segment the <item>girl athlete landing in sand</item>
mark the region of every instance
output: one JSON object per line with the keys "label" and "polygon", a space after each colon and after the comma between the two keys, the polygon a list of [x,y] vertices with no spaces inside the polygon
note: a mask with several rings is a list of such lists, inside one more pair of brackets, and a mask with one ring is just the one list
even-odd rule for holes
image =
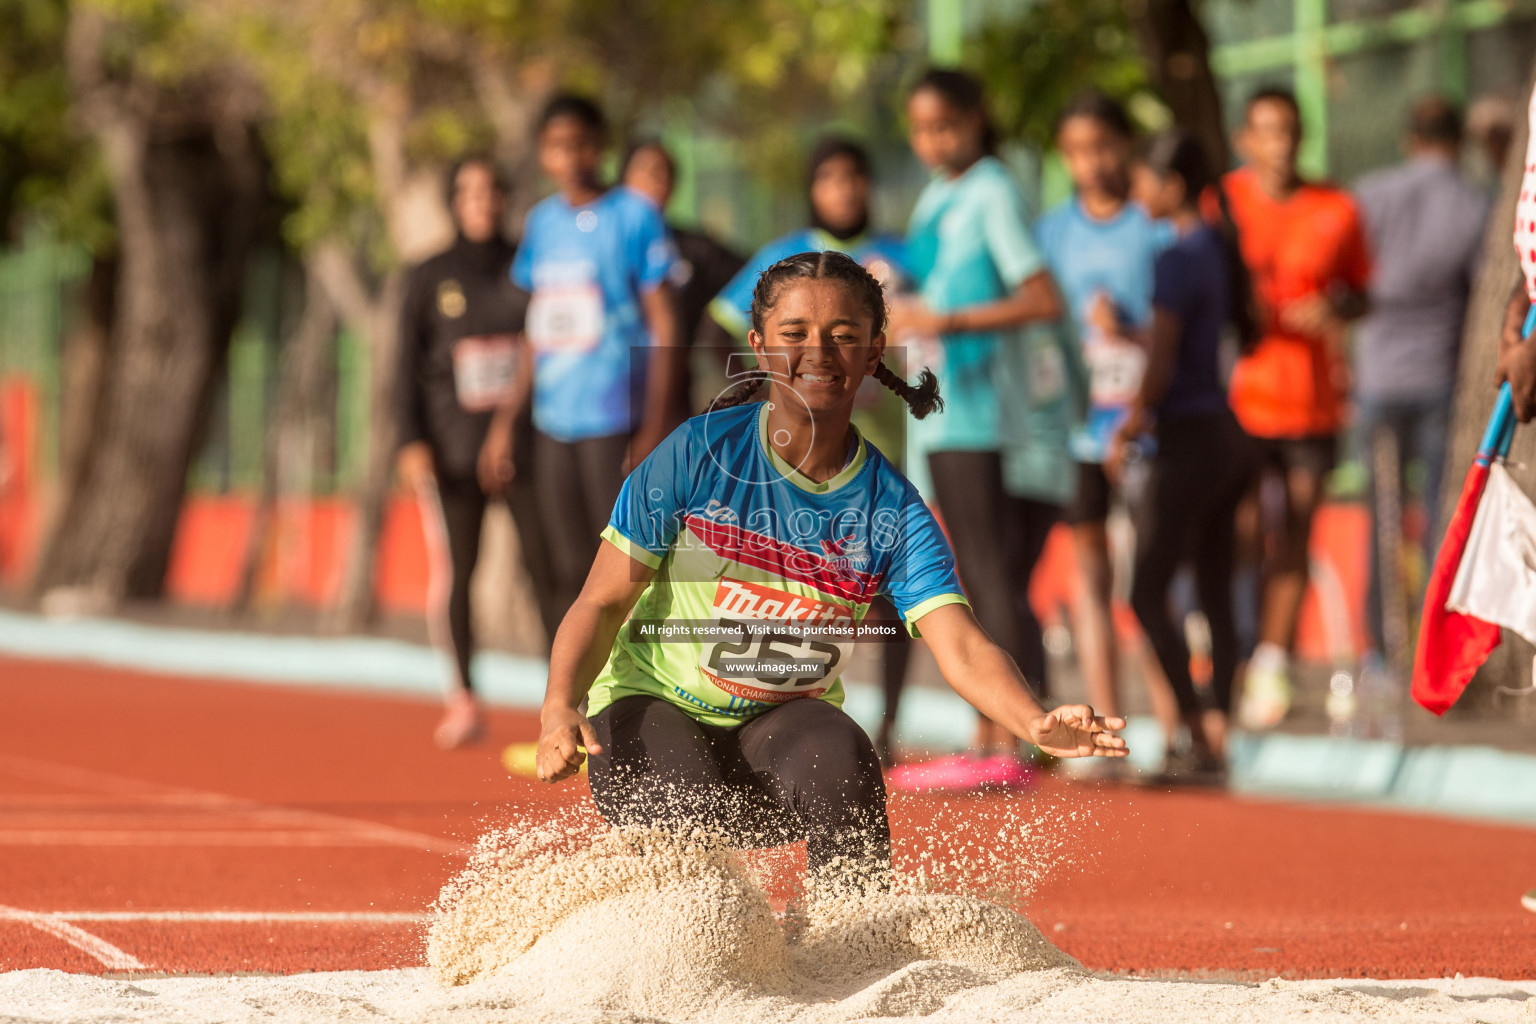
{"label": "girl athlete landing in sand", "polygon": [[[555,783],[574,774],[589,753],[593,799],[609,823],[709,828],[746,847],[805,840],[813,873],[847,860],[865,873],[889,865],[890,839],[880,767],[870,738],[843,712],[840,674],[853,645],[844,631],[806,637],[807,625],[854,626],[877,594],[889,597],[913,634],[925,637],[949,685],[987,717],[1056,756],[1125,756],[1120,719],[1098,717],[1084,704],[1043,711],[1014,663],[980,628],[961,592],[950,548],[912,485],[850,425],[854,397],[863,378],[872,375],[922,417],[940,405],[931,374],[914,388],[881,364],[886,310],[880,284],[851,258],[831,251],[791,256],[763,272],[754,292],[750,341],[758,365],[750,380],[672,433],[627,479],[586,584],[554,639],[537,761],[539,778]],[[709,639],[655,639],[660,625],[714,630]],[[765,380],[770,382],[766,403],[747,403]]]}

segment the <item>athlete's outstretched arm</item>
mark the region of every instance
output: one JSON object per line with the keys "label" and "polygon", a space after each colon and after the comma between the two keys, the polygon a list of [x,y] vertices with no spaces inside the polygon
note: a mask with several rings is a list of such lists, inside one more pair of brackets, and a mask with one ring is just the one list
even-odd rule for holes
{"label": "athlete's outstretched arm", "polygon": [[541,733],[537,754],[537,774],[545,782],[558,782],[576,773],[585,759],[578,746],[597,753],[601,749],[588,719],[578,708],[606,661],[619,630],[655,571],[604,540],[581,592],[559,626],[552,645],[548,683],[541,711]]}
{"label": "athlete's outstretched arm", "polygon": [[1120,757],[1127,753],[1125,742],[1112,731],[1125,727],[1124,719],[1096,716],[1088,705],[1065,705],[1047,713],[1036,700],[1013,660],[986,635],[967,605],[951,604],[936,608],[917,621],[918,628],[931,649],[945,679],[954,690],[983,715],[1046,752],[1059,757],[1099,756]]}

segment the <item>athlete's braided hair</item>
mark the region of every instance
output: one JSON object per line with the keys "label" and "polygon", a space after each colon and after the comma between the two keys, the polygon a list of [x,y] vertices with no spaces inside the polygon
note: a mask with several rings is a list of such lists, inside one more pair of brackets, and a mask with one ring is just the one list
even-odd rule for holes
{"label": "athlete's braided hair", "polygon": [[[760,275],[755,287],[751,307],[751,326],[759,335],[763,333],[764,315],[775,306],[785,283],[797,279],[839,280],[854,289],[861,303],[871,316],[875,334],[884,331],[887,310],[882,287],[877,279],[851,257],[833,250],[801,253],[779,261]],[[903,400],[916,418],[921,419],[943,407],[936,377],[928,368],[922,369],[917,386],[911,385],[882,361],[873,372],[873,377]],[[750,401],[772,373],[757,369],[740,383],[714,400],[709,411],[740,405]]]}

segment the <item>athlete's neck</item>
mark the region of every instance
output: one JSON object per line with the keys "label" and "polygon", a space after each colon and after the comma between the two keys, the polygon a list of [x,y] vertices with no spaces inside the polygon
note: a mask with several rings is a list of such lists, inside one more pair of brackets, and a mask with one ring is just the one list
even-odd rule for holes
{"label": "athlete's neck", "polygon": [[767,422],[767,440],[777,454],[813,483],[824,483],[839,474],[848,464],[854,436],[851,426],[851,406],[822,413],[813,417],[801,402],[792,397],[784,400],[772,399]]}

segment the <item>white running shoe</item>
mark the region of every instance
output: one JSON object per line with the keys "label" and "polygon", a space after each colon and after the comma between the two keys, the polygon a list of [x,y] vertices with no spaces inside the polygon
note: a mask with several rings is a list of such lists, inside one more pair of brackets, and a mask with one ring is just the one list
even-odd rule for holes
{"label": "white running shoe", "polygon": [[1292,703],[1293,690],[1288,672],[1283,665],[1249,665],[1237,714],[1240,724],[1249,731],[1266,731],[1280,724],[1286,718]]}
{"label": "white running shoe", "polygon": [[1536,889],[1532,889],[1523,895],[1520,901],[1522,906],[1529,911],[1536,912]]}

